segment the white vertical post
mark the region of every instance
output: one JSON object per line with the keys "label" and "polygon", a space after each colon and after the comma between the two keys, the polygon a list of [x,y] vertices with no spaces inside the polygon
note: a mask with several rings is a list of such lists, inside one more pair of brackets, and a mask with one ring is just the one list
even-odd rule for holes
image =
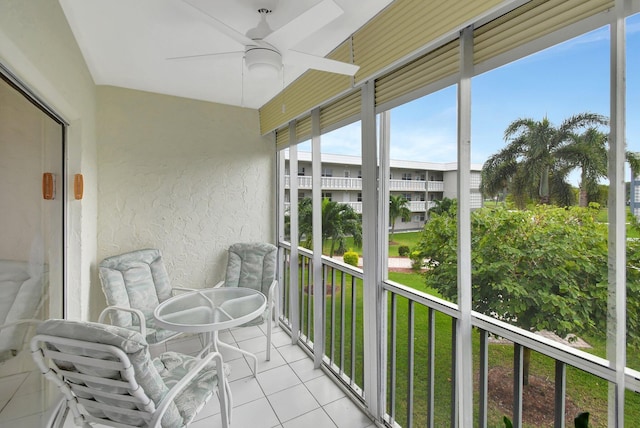
{"label": "white vertical post", "polygon": [[[379,229],[378,231],[381,242],[385,244],[388,240],[389,226],[390,221],[389,217],[390,155],[390,133],[391,111],[384,111],[379,114],[379,136],[380,140],[379,145],[379,169],[378,173],[379,181],[378,185],[379,191]],[[382,281],[388,278],[388,245],[379,245],[379,251],[380,263],[378,264],[379,268],[379,276]]]}
{"label": "white vertical post", "polygon": [[[276,243],[278,247],[278,267],[277,271],[278,289],[278,300],[277,305],[279,313],[276,314],[276,326],[284,307],[283,301],[284,293],[284,265],[283,261],[284,250],[279,244],[285,240],[285,169],[286,160],[285,159],[285,149],[276,151],[276,175],[277,195],[276,218],[277,223],[276,238]],[[290,182],[292,176],[290,173]]]}
{"label": "white vertical post", "polygon": [[312,210],[313,270],[312,274],[313,280],[314,312],[314,332],[313,336],[314,350],[314,365],[317,369],[321,365],[324,353],[324,329],[323,318],[324,296],[322,256],[322,206],[321,169],[322,167],[321,156],[320,123],[320,111],[318,108],[311,111],[312,155]]}
{"label": "white vertical post", "polygon": [[[379,146],[378,187],[378,227],[377,264],[377,285],[388,278],[388,259],[389,207],[390,165],[390,133],[391,111],[379,112]],[[387,295],[379,284],[378,308],[379,314],[378,318],[379,326],[378,342],[379,352],[379,360],[378,364],[379,370],[379,389],[377,405],[381,416],[385,413],[385,406],[387,393],[386,389],[387,381],[387,352],[388,322],[387,313]]]}
{"label": "white vertical post", "polygon": [[289,305],[289,318],[291,323],[292,329],[291,339],[293,344],[297,343],[299,336],[300,318],[299,295],[298,253],[299,241],[298,202],[298,158],[296,134],[296,122],[292,121],[289,125],[289,140],[290,144],[289,153],[290,183],[290,229],[291,243],[290,260],[291,266],[290,270]]}
{"label": "white vertical post", "polygon": [[382,369],[380,365],[382,349],[380,345],[382,334],[380,320],[387,313],[380,306],[380,300],[381,289],[378,274],[378,267],[377,249],[382,245],[377,234],[378,222],[378,194],[376,124],[374,102],[374,82],[366,82],[361,89],[362,173],[363,207],[362,221],[363,235],[363,263],[364,277],[363,281],[364,365],[364,394],[371,413],[379,420],[382,411],[381,402],[382,392],[379,375]]}
{"label": "white vertical post", "polygon": [[625,27],[624,0],[616,0],[614,7],[614,19],[611,25],[610,40],[610,117],[609,178],[610,182],[609,199],[609,222],[608,245],[609,287],[607,309],[607,357],[616,372],[616,382],[609,385],[608,427],[624,427],[625,381],[624,370],[626,363],[626,235],[625,217],[626,215],[624,166],[625,158],[625,66]]}
{"label": "white vertical post", "polygon": [[472,307],[471,268],[471,238],[470,215],[470,174],[471,164],[470,160],[471,144],[471,79],[473,75],[473,27],[467,27],[461,32],[460,79],[458,85],[458,187],[457,191],[458,199],[458,305],[460,313],[460,318],[457,324],[457,359],[457,397],[459,426],[464,427],[473,426],[473,388],[468,386],[473,384],[472,337],[471,312]]}

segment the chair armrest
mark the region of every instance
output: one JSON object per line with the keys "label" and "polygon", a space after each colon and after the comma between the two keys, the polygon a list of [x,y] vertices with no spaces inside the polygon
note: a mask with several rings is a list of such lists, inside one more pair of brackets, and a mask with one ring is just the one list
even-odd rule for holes
{"label": "chair armrest", "polygon": [[143,313],[137,309],[124,307],[114,306],[107,306],[100,314],[98,320],[99,323],[104,323],[106,316],[109,312],[122,311],[128,312],[138,317],[140,325],[140,332],[142,336],[146,339],[146,320]]}
{"label": "chair armrest", "polygon": [[178,382],[170,389],[156,408],[156,413],[151,421],[150,420],[149,426],[160,426],[160,421],[170,404],[182,389],[183,390],[193,379],[211,360],[215,360],[215,364],[218,378],[218,389],[225,388],[225,382],[226,384],[222,355],[218,352],[213,352],[203,358]]}
{"label": "chair armrest", "polygon": [[225,281],[221,281],[219,282],[212,287],[213,288],[218,288],[222,287],[225,283]]}
{"label": "chair armrest", "polygon": [[271,302],[275,299],[275,296],[277,292],[277,288],[278,284],[277,280],[273,280],[273,281],[269,287],[267,299]]}

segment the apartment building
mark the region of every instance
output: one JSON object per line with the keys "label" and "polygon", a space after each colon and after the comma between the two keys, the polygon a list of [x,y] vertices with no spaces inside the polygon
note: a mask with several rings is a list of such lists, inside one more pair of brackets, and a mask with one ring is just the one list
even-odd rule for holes
{"label": "apartment building", "polygon": [[[391,195],[402,195],[408,202],[408,207],[411,212],[411,217],[407,222],[398,217],[395,230],[414,230],[423,228],[428,210],[445,197],[453,199],[457,197],[457,166],[455,162],[441,163],[401,160],[390,160],[390,180],[389,187]],[[362,181],[361,158],[357,156],[330,154],[323,154],[321,172],[322,197],[352,206],[358,213],[362,213]],[[312,196],[312,158],[310,152],[298,152],[298,199]],[[471,164],[471,209],[482,208],[482,197],[480,192],[481,164]],[[285,204],[290,204],[290,171],[288,154],[285,154]]]}

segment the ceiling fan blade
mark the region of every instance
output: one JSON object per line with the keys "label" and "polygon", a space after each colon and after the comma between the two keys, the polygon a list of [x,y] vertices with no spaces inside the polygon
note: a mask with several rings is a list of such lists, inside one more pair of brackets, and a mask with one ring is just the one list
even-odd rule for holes
{"label": "ceiling fan blade", "polygon": [[286,24],[265,37],[264,41],[276,47],[281,51],[287,50],[302,39],[322,28],[344,13],[344,11],[332,0],[323,0]]}
{"label": "ceiling fan blade", "polygon": [[244,55],[244,51],[233,51],[231,52],[214,53],[204,54],[200,54],[183,56],[173,57],[166,58],[166,60],[176,61],[199,60],[206,60],[214,58],[228,57],[233,56],[240,56]]}
{"label": "ceiling fan blade", "polygon": [[256,42],[229,26],[212,15],[195,4],[188,0],[183,0],[183,2],[187,4],[207,17],[209,21],[217,30],[231,38],[244,46],[251,45],[255,45]]}
{"label": "ceiling fan blade", "polygon": [[312,69],[346,75],[353,76],[358,71],[359,66],[352,64],[312,55],[292,50],[288,50],[284,56],[283,54],[283,63],[285,64],[300,65]]}

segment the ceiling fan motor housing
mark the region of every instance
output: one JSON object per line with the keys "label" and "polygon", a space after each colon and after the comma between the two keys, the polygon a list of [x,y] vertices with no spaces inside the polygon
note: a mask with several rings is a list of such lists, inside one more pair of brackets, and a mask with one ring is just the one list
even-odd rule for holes
{"label": "ceiling fan motor housing", "polygon": [[258,46],[248,46],[245,52],[245,63],[250,73],[261,76],[268,77],[277,77],[282,67],[282,58],[280,52],[273,48]]}

